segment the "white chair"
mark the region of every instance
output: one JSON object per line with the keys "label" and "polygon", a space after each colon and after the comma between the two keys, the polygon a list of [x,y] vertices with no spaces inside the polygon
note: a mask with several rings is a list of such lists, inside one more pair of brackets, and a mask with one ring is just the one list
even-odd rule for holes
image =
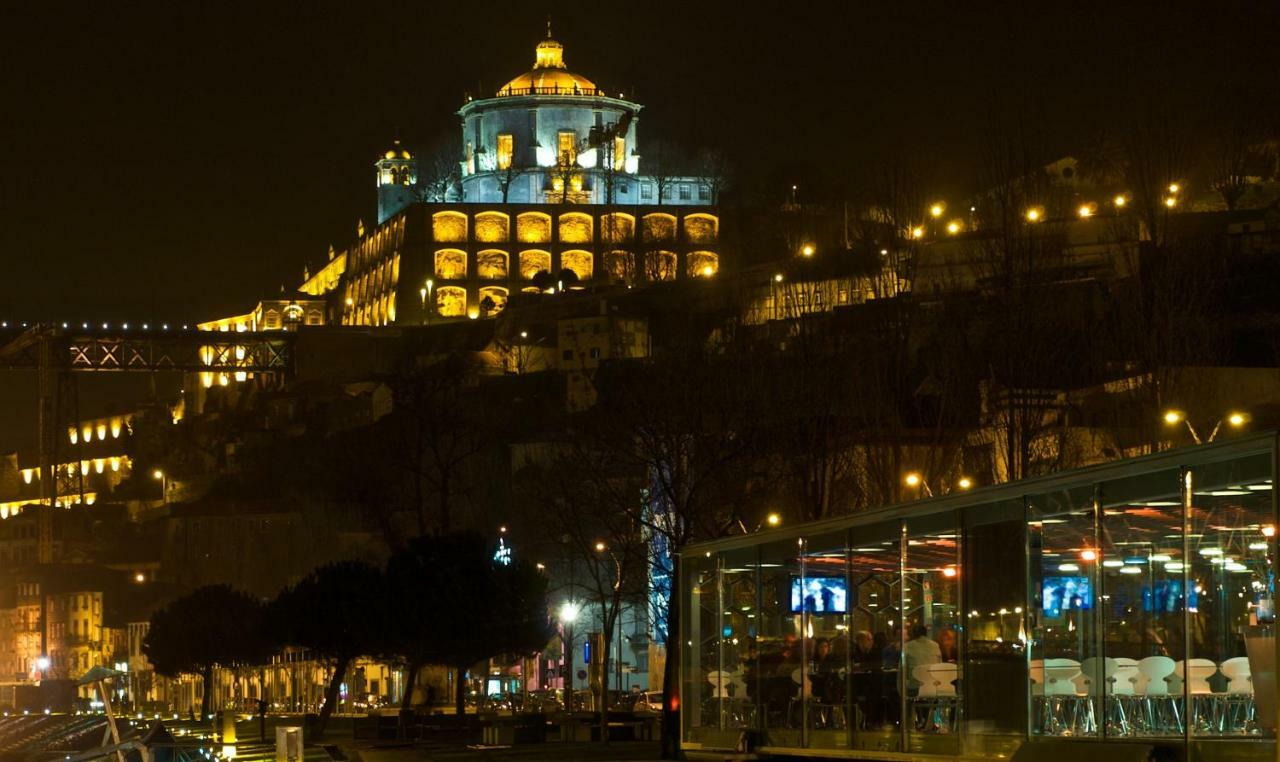
{"label": "white chair", "polygon": [[1084,691],[1087,695],[1087,703],[1090,718],[1094,723],[1092,728],[1096,733],[1096,714],[1095,703],[1101,695],[1104,718],[1110,735],[1128,735],[1131,730],[1123,702],[1112,697],[1120,695],[1131,695],[1133,687],[1127,676],[1122,680],[1118,677],[1119,665],[1114,658],[1087,657],[1081,664]]}
{"label": "white chair", "polygon": [[711,684],[713,691],[712,697],[718,699],[728,699],[731,697],[729,687],[732,682],[732,673],[725,671],[712,671],[707,673],[707,680]]}
{"label": "white chair", "polygon": [[1223,731],[1230,733],[1247,733],[1252,731],[1255,721],[1254,691],[1249,661],[1247,657],[1235,657],[1222,662],[1219,669],[1228,680],[1225,696],[1221,700],[1223,704]]}
{"label": "white chair", "polygon": [[1188,721],[1192,723],[1199,733],[1209,734],[1220,729],[1220,725],[1214,693],[1208,681],[1217,671],[1217,664],[1209,659],[1195,658],[1190,660],[1190,667],[1186,669],[1183,661],[1178,661],[1175,666],[1175,674],[1179,679],[1186,682],[1186,691],[1189,695],[1191,706],[1187,713]]}
{"label": "white chair", "polygon": [[1181,687],[1179,683],[1174,690],[1174,672],[1176,666],[1174,660],[1166,656],[1150,656],[1139,661],[1138,668],[1143,680],[1140,692],[1143,711],[1141,716],[1145,733],[1156,735],[1171,733],[1182,734],[1183,730],[1180,706],[1181,702]]}
{"label": "white chair", "polygon": [[912,671],[912,676],[920,685],[916,696],[913,700],[913,706],[916,711],[916,727],[924,732],[945,733],[952,730],[956,692],[955,682],[958,676],[958,666],[949,662],[916,666]]}
{"label": "white chair", "polygon": [[1043,660],[1042,666],[1044,679],[1043,687],[1044,709],[1041,720],[1041,732],[1045,735],[1073,735],[1079,731],[1078,722],[1082,716],[1081,707],[1081,697],[1076,682],[1081,675],[1081,662],[1064,658],[1050,658]]}

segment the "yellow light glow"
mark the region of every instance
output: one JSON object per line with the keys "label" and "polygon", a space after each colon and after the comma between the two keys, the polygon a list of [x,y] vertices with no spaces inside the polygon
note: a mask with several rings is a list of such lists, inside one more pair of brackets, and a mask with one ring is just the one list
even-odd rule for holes
{"label": "yellow light glow", "polygon": [[158,480],[162,480],[164,476],[163,471],[159,469],[155,469],[152,473],[153,479]]}
{"label": "yellow light glow", "polygon": [[605,543],[599,541],[595,543],[595,550],[598,552],[603,552],[606,548]]}
{"label": "yellow light glow", "polygon": [[932,204],[929,210],[931,217],[938,218],[942,216],[946,209],[946,203],[940,202]]}
{"label": "yellow light glow", "polygon": [[104,472],[106,463],[104,459],[99,458],[94,460],[94,467],[95,473],[100,474]]}
{"label": "yellow light glow", "polygon": [[118,438],[120,434],[122,429],[122,423],[118,420],[113,420],[111,423],[111,432],[112,438]]}
{"label": "yellow light glow", "polygon": [[964,490],[970,489],[973,485],[972,480],[968,477],[961,477],[957,483],[958,488]]}
{"label": "yellow light glow", "polygon": [[782,273],[776,273],[774,276],[774,281],[779,283],[783,281],[784,277]]}
{"label": "yellow light glow", "polygon": [[144,572],[137,572],[134,577],[135,581],[139,583],[145,582],[146,578]]}
{"label": "yellow light glow", "polygon": [[1179,184],[1175,182],[1170,184],[1168,188],[1169,193],[1174,194],[1179,193],[1181,189]]}
{"label": "yellow light glow", "polygon": [[703,277],[710,277],[714,275],[715,271],[713,267],[709,265],[703,267],[702,272]]}
{"label": "yellow light glow", "polygon": [[1244,425],[1248,419],[1245,413],[1237,412],[1233,412],[1228,416],[1227,420],[1230,425],[1234,427],[1238,427]]}
{"label": "yellow light glow", "polygon": [[1128,200],[1126,196],[1122,194],[1114,196],[1113,203],[1117,208],[1123,208],[1127,203]]}
{"label": "yellow light glow", "polygon": [[915,472],[910,472],[905,477],[905,482],[908,486],[915,487],[921,485],[921,477],[919,473]]}
{"label": "yellow light glow", "polygon": [[1267,537],[1274,537],[1276,533],[1276,529],[1274,525],[1264,525],[1261,529],[1263,535]]}
{"label": "yellow light glow", "polygon": [[1164,413],[1163,418],[1166,424],[1174,425],[1184,420],[1184,415],[1181,411],[1173,410],[1169,410]]}
{"label": "yellow light glow", "polygon": [[98,424],[97,429],[97,435],[99,440],[103,442],[106,438],[107,432],[107,424]]}
{"label": "yellow light glow", "polygon": [[1026,210],[1025,217],[1028,222],[1034,223],[1040,221],[1043,215],[1043,211],[1038,207],[1033,207]]}
{"label": "yellow light glow", "polygon": [[468,317],[473,320],[478,319],[479,315],[479,309],[474,307],[468,310]]}
{"label": "yellow light glow", "polygon": [[925,232],[923,226],[916,226],[911,229],[911,237],[915,239],[919,239],[923,237]]}
{"label": "yellow light glow", "polygon": [[112,472],[118,472],[120,468],[120,457],[111,457],[110,460],[110,467]]}
{"label": "yellow light glow", "polygon": [[776,527],[780,525],[781,521],[781,517],[778,513],[774,512],[769,514],[766,519],[768,525],[772,527]]}
{"label": "yellow light glow", "polygon": [[812,244],[805,244],[802,249],[801,252],[805,257],[809,257],[813,256],[816,250]]}
{"label": "yellow light glow", "polygon": [[1097,556],[1096,550],[1089,549],[1085,549],[1080,552],[1080,558],[1085,561],[1092,561],[1096,560]]}
{"label": "yellow light glow", "polygon": [[1090,218],[1094,213],[1094,207],[1090,204],[1083,204],[1078,208],[1077,213],[1080,218]]}
{"label": "yellow light glow", "polygon": [[1167,208],[1174,208],[1178,202],[1176,197],[1170,196],[1165,198],[1164,203]]}
{"label": "yellow light glow", "polygon": [[953,578],[957,576],[957,569],[953,566],[949,566],[944,568],[943,568],[942,572],[945,577],[949,578]]}
{"label": "yellow light glow", "polygon": [[69,432],[69,439],[71,444],[75,444],[78,443],[79,435],[77,429],[72,428]]}
{"label": "yellow light glow", "polygon": [[954,220],[949,222],[947,226],[947,233],[954,235],[960,232],[962,228],[961,222]]}
{"label": "yellow light glow", "polygon": [[32,483],[33,475],[33,469],[24,469],[22,471],[24,483],[28,485]]}

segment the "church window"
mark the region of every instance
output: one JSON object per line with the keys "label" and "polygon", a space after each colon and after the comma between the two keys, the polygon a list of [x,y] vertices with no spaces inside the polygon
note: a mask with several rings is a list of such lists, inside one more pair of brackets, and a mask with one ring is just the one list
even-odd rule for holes
{"label": "church window", "polygon": [[623,171],[625,166],[625,158],[626,142],[624,137],[615,137],[614,142],[613,165],[614,171]]}
{"label": "church window", "polygon": [[687,184],[681,184],[679,187],[679,199],[683,201],[691,200],[691,187]]}
{"label": "church window", "polygon": [[621,182],[619,185],[619,193],[625,195],[629,193],[629,185],[625,182]]}
{"label": "church window", "polygon": [[699,201],[710,201],[710,188],[705,184],[699,186]]}
{"label": "church window", "polygon": [[571,165],[575,163],[577,159],[577,144],[576,133],[573,131],[560,131],[558,134],[557,155],[559,160],[562,165]]}
{"label": "church window", "polygon": [[513,149],[513,136],[510,134],[499,134],[497,137],[497,168],[500,170],[506,170],[510,168],[512,163]]}
{"label": "church window", "polygon": [[645,200],[652,199],[653,195],[653,189],[651,184],[647,183],[643,183],[640,187],[640,197]]}
{"label": "church window", "polygon": [[572,250],[561,253],[561,262],[562,268],[574,272],[580,281],[592,279],[593,273],[593,258],[590,252],[579,250]]}

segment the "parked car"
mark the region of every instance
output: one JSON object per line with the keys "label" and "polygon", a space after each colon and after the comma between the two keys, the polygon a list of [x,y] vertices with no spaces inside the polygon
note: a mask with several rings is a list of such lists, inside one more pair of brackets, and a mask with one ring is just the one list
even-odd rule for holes
{"label": "parked car", "polygon": [[663,706],[663,691],[646,691],[637,695],[632,706],[632,711],[636,712],[651,713],[661,713]]}

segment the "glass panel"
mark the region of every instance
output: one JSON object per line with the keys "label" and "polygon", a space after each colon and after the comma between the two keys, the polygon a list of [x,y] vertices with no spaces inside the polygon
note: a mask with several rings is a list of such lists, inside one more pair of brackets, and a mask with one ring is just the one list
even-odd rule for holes
{"label": "glass panel", "polygon": [[844,531],[815,537],[806,541],[804,560],[805,574],[798,597],[805,613],[806,677],[802,692],[805,700],[805,722],[807,747],[846,750],[850,745],[846,681],[848,676],[850,599],[847,572],[848,554]]}
{"label": "glass panel", "polygon": [[[1267,453],[1192,468],[1190,474],[1191,498],[1189,545],[1190,660],[1174,673],[1184,680],[1190,703],[1186,718],[1192,735],[1237,737],[1247,735],[1275,736],[1275,706],[1274,551],[1275,519],[1273,509],[1271,455]],[[1273,679],[1252,679],[1266,675]]]}
{"label": "glass panel", "polygon": [[759,605],[758,546],[727,552],[722,555],[721,588],[723,598],[721,655],[719,669],[722,674],[712,676],[713,693],[718,697],[719,725],[726,730],[740,731],[757,728],[757,702],[759,695],[759,655],[756,645]]}
{"label": "glass panel", "polygon": [[[1026,521],[1023,500],[965,508],[964,520],[967,526],[962,545],[965,561],[960,575],[964,592],[964,636],[962,645],[964,676],[962,686],[965,753],[974,756],[1008,758],[1024,740],[1027,726],[1026,581]],[[1001,609],[1013,613],[999,616]]]}
{"label": "glass panel", "polygon": [[[1028,499],[1028,532],[1030,569],[1028,599],[1034,602],[1027,614],[1031,627],[1029,674],[1031,695],[1031,735],[1095,738],[1098,734],[1097,709],[1102,687],[1083,670],[1094,665],[1100,652],[1096,622],[1096,601],[1098,549],[1094,489],[1090,486],[1033,496]],[[1011,612],[1005,609],[978,611],[974,619],[996,620],[1004,638],[1017,636],[1007,630]]]}
{"label": "glass panel", "polygon": [[961,627],[959,589],[959,544],[955,516],[948,513],[908,521],[904,573],[904,602],[907,641],[904,646],[904,661],[908,695],[908,751],[954,755],[959,749],[957,730],[959,685],[961,680],[958,634]]}
{"label": "glass panel", "polygon": [[712,691],[707,675],[718,667],[719,634],[717,630],[719,607],[719,587],[717,583],[716,559],[712,556],[683,558],[681,573],[689,592],[683,616],[685,667],[681,693],[682,716],[684,721],[685,738],[689,741],[703,743],[708,741],[708,730],[716,731],[715,708],[711,701]]}
{"label": "glass panel", "polygon": [[793,601],[793,591],[798,591],[804,571],[800,559],[801,543],[793,538],[770,543],[762,548],[760,567],[760,634],[756,644],[759,655],[759,702],[764,741],[767,745],[797,748],[803,745],[802,723],[801,680],[806,657],[799,597]]}
{"label": "glass panel", "polygon": [[851,534],[850,567],[851,608],[849,626],[853,632],[850,685],[854,715],[854,748],[886,751],[901,751],[901,695],[898,687],[899,665],[901,657],[900,576],[900,529],[897,522],[866,527],[855,527]]}
{"label": "glass panel", "polygon": [[1184,612],[1182,513],[1179,470],[1170,469],[1103,483],[1099,489],[1103,512],[1099,595],[1104,659],[1093,671],[1100,673],[1105,693],[1104,716],[1098,718],[1107,737],[1181,735],[1182,697],[1179,691],[1170,692],[1168,680],[1183,652]]}

